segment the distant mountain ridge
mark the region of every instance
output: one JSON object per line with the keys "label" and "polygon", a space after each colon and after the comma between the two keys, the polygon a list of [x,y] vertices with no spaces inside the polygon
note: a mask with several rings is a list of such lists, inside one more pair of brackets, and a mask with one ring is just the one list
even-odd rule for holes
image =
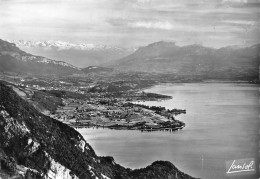
{"label": "distant mountain ridge", "polygon": [[[179,46],[172,42],[166,42],[162,41],[153,43],[147,46],[141,47],[133,53],[123,58],[106,62],[102,66],[98,65],[86,65],[90,67],[84,68],[84,65],[79,68],[66,62],[53,60],[44,57],[32,55],[21,50],[14,44],[1,40],[0,40],[0,72],[7,72],[28,73],[42,75],[66,75],[88,73],[109,73],[114,72],[118,73],[133,72],[139,72],[170,75],[175,78],[181,77],[193,79],[217,79],[240,80],[245,80],[249,81],[258,79],[259,69],[259,59],[260,43],[249,47],[230,46],[217,49],[195,44],[184,46]],[[62,55],[66,56],[68,51],[59,51]],[[77,61],[75,56],[71,61]],[[96,52],[102,56],[103,56],[102,52]]]}
{"label": "distant mountain ridge", "polygon": [[8,42],[16,44],[19,48],[20,46],[29,47],[40,47],[51,48],[55,48],[59,50],[75,49],[80,50],[98,50],[109,49],[120,50],[127,49],[133,51],[131,50],[135,50],[135,48],[125,48],[113,46],[103,45],[98,45],[90,43],[72,43],[64,41],[56,41],[52,40],[42,41],[28,41],[24,40],[12,41],[8,40]]}
{"label": "distant mountain ridge", "polygon": [[25,52],[19,49],[15,44],[4,41],[0,39],[0,72],[9,72],[28,73],[46,75],[51,74],[62,75],[66,74],[81,73],[80,69],[68,63],[61,61],[52,60],[44,57],[39,56],[35,56]]}
{"label": "distant mountain ridge", "polygon": [[58,60],[62,60],[74,65],[75,66],[82,68],[89,66],[98,65],[112,61],[117,60],[126,56],[132,53],[137,49],[133,48],[123,48],[114,46],[102,45],[98,45],[90,43],[73,43],[62,41],[55,41],[51,40],[45,41],[31,41],[20,40],[16,41],[8,41],[15,44],[20,48],[30,53],[35,54],[53,59]]}
{"label": "distant mountain ridge", "polygon": [[260,44],[254,45],[250,47],[225,47],[218,49],[216,49],[195,44],[196,45],[178,46],[172,42],[168,42],[160,41],[138,49],[132,54],[126,57],[106,65],[121,71],[145,72],[164,74],[171,74],[185,76],[200,76],[205,79],[244,79],[254,79],[258,78],[259,54]]}

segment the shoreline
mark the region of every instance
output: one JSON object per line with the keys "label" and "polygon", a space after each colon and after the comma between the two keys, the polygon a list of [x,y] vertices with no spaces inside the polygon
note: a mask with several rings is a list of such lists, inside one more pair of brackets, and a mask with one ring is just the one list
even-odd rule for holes
{"label": "shoreline", "polygon": [[[151,131],[174,131],[182,129],[185,127],[185,123],[181,121],[175,119],[175,116],[182,114],[186,114],[186,110],[180,109],[172,109],[170,110],[160,106],[149,106],[140,104],[125,102],[121,105],[116,107],[117,108],[116,112],[112,110],[112,112],[102,111],[102,110],[97,112],[99,117],[90,117],[85,119],[83,118],[79,120],[69,121],[63,122],[75,128],[79,127],[82,128],[88,128],[93,127],[100,128],[98,127],[118,130],[128,130]],[[117,110],[121,108],[121,112]]]}
{"label": "shoreline", "polygon": [[203,80],[205,81],[189,82],[182,82],[178,81],[174,82],[162,82],[155,84],[150,87],[144,88],[146,90],[151,88],[155,86],[162,85],[180,84],[202,84],[217,83],[224,83],[239,84],[258,84],[260,83],[256,83],[248,81],[239,81],[231,80],[233,81],[219,80]]}
{"label": "shoreline", "polygon": [[143,132],[145,131],[149,132],[156,131],[167,131],[172,132],[177,131],[182,129],[186,126],[185,123],[182,122],[181,126],[173,127],[158,127],[146,126],[138,127],[120,126],[115,126],[117,125],[111,126],[93,125],[83,125],[81,124],[77,125],[67,124],[70,126],[76,129],[93,128],[99,129],[100,128],[104,129],[117,130],[134,130]]}

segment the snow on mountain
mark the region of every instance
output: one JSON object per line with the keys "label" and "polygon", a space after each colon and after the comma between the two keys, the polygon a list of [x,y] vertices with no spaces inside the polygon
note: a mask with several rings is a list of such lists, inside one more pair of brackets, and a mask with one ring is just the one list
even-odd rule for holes
{"label": "snow on mountain", "polygon": [[127,56],[133,53],[137,49],[133,48],[124,48],[112,46],[104,45],[100,45],[89,43],[73,43],[62,41],[55,41],[51,40],[45,41],[38,41],[16,40],[18,41],[10,40],[5,40],[12,43],[13,43],[22,50],[35,55],[40,56],[59,61],[64,61],[77,67],[82,68],[89,66],[99,66],[107,63],[111,61],[117,60]]}
{"label": "snow on mountain", "polygon": [[52,59],[40,56],[36,56],[21,50],[20,49],[16,47],[16,45],[0,39],[0,71],[6,71],[28,73],[35,73],[40,74],[40,73],[44,74],[48,73],[53,74],[70,74],[80,72],[80,68],[74,66],[70,64],[63,61],[52,60]]}
{"label": "snow on mountain", "polygon": [[13,40],[8,42],[14,43],[19,47],[27,47],[29,48],[36,47],[48,49],[65,50],[73,49],[74,50],[113,50],[117,51],[126,50],[135,51],[135,48],[131,48],[127,49],[118,47],[114,47],[105,45],[98,45],[90,43],[81,43],[77,44],[63,41],[55,41],[51,40],[45,41],[35,41],[17,40],[18,41]]}

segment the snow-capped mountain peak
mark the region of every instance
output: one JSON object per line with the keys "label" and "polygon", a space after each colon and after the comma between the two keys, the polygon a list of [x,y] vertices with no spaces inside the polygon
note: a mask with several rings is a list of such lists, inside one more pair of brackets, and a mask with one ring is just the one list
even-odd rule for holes
{"label": "snow-capped mountain peak", "polygon": [[[98,45],[90,43],[72,43],[59,40],[57,41],[52,40],[44,41],[33,41],[19,40],[15,41],[13,40],[8,42],[15,43],[18,47],[39,48],[43,48],[49,50],[47,49],[66,50],[72,49],[75,50],[113,50],[117,51],[124,50],[129,50],[124,48],[104,45]],[[136,49],[132,48],[131,47],[130,51],[134,51]]]}
{"label": "snow-capped mountain peak", "polygon": [[5,40],[15,45],[22,50],[35,55],[44,57],[58,61],[64,61],[75,66],[82,68],[89,66],[102,65],[112,61],[120,59],[129,55],[136,51],[136,48],[125,48],[113,46],[103,45],[90,43],[86,42],[76,43],[67,42],[62,40],[56,40],[58,41],[50,40],[43,41],[41,40],[37,41],[25,40]]}

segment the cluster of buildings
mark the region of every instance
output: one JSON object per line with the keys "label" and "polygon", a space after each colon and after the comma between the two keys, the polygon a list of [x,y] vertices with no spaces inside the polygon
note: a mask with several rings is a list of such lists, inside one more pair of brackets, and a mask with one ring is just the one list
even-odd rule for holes
{"label": "cluster of buildings", "polygon": [[139,122],[145,122],[152,125],[157,125],[158,122],[163,121],[169,120],[163,116],[161,116],[150,110],[139,107],[137,107],[130,105],[129,106],[123,101],[119,100],[115,100],[107,98],[91,98],[85,101],[81,99],[63,99],[64,106],[60,106],[56,111],[55,114],[52,114],[51,117],[73,126],[103,126],[107,127],[117,125],[133,125]]}

